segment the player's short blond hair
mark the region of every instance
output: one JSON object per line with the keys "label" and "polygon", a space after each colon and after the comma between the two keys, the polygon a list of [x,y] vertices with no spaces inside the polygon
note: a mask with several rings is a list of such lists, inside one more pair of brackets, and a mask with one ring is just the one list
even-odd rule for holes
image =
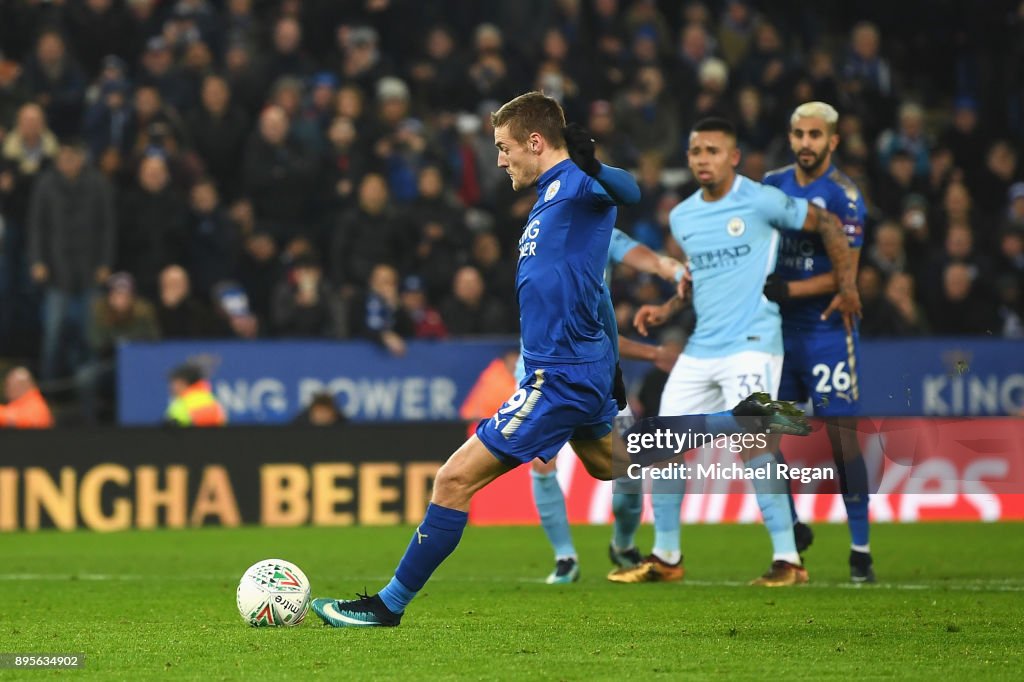
{"label": "player's short blond hair", "polygon": [[799,105],[793,112],[790,119],[790,123],[791,127],[795,125],[800,118],[818,118],[824,121],[828,127],[829,134],[835,134],[839,115],[836,109],[826,102],[818,101],[811,101]]}

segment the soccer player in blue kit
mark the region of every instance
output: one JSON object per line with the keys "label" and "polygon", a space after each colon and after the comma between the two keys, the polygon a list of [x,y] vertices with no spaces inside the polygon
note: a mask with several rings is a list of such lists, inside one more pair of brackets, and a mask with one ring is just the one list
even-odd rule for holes
{"label": "soccer player in blue kit", "polygon": [[[838,277],[838,292],[821,314],[827,316],[837,309],[849,325],[861,309],[850,251],[839,218],[804,199],[796,199],[735,173],[740,157],[734,126],[727,119],[709,118],[696,122],[689,137],[688,162],[700,189],[675,207],[670,214],[670,230],[688,256],[698,325],[669,376],[662,395],[661,415],[712,413],[753,391],[765,391],[774,399],[778,391],[783,359],[782,327],[778,306],[762,295],[767,276],[775,270],[780,232],[819,234]],[[808,576],[796,547],[789,498],[789,481],[771,473],[778,442],[770,440],[766,448],[742,453],[746,466],[755,472],[752,482],[774,553],[769,571],[752,583],[772,587],[805,583]],[[608,580],[621,583],[681,581],[684,574],[680,544],[680,509],[685,490],[683,481],[655,481],[651,491],[656,540],[650,556],[638,566],[613,572]],[[642,335],[648,327],[661,324],[679,309],[681,301],[677,296],[661,306],[642,306],[634,322]]]}
{"label": "soccer player in blue kit", "polygon": [[[521,333],[526,374],[519,387],[492,418],[481,421],[476,432],[440,468],[435,479],[431,501],[390,582],[378,593],[353,600],[315,599],[311,608],[329,627],[398,626],[406,607],[458,544],[467,523],[471,497],[495,478],[534,458],[551,459],[567,440],[590,474],[602,480],[613,479],[613,421],[619,409],[613,391],[617,372],[614,347],[600,316],[604,271],[617,204],[639,201],[639,186],[628,172],[601,164],[594,156],[594,143],[587,132],[578,126],[566,127],[563,111],[557,101],[536,91],[515,97],[492,114],[498,166],[507,171],[515,191],[535,186],[538,197],[520,237],[516,287],[521,313]],[[711,417],[697,416],[685,427],[697,432],[708,428]]]}
{"label": "soccer player in blue kit", "polygon": [[[826,429],[841,482],[851,541],[849,560],[851,581],[858,583],[875,581],[869,542],[868,497],[868,476],[857,438],[859,348],[857,326],[845,326],[841,320],[821,316],[836,290],[836,279],[819,235],[804,233],[784,233],[775,272],[768,278],[764,290],[765,297],[778,303],[783,318],[784,360],[779,395],[780,399],[811,402],[815,416],[825,417]],[[789,141],[797,163],[769,172],[763,181],[793,197],[802,197],[840,217],[856,266],[864,237],[865,207],[861,193],[852,181],[832,165],[831,158],[840,140],[836,132],[838,113],[830,104],[814,101],[798,106],[790,117]],[[797,525],[798,550],[803,551],[813,537],[808,528]]]}

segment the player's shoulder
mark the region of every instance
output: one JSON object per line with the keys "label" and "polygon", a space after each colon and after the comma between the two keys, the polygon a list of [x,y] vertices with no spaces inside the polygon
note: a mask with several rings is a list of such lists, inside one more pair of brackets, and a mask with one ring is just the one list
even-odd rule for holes
{"label": "player's shoulder", "polygon": [[702,189],[698,189],[675,205],[669,212],[670,220],[672,216],[688,212],[699,209],[703,203],[700,198]]}
{"label": "player's shoulder", "polygon": [[855,203],[862,201],[862,196],[860,191],[856,184],[847,175],[837,168],[833,166],[825,176],[829,184],[842,194],[849,201]]}
{"label": "player's shoulder", "polygon": [[778,187],[789,178],[792,177],[795,171],[795,164],[790,164],[785,166],[766,172],[762,180],[762,184]]}

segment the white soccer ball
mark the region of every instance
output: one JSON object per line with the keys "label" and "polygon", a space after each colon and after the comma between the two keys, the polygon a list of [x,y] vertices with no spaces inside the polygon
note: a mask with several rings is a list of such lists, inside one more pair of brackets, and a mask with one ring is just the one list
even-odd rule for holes
{"label": "white soccer ball", "polygon": [[254,627],[297,626],[304,620],[310,606],[310,584],[305,574],[293,563],[280,559],[265,559],[247,568],[240,581],[236,593],[236,601],[239,612],[243,619]]}

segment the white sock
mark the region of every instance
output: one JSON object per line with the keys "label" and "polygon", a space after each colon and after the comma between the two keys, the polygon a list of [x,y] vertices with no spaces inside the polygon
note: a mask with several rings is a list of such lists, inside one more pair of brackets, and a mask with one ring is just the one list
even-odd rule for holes
{"label": "white sock", "polygon": [[799,553],[792,553],[784,552],[773,554],[773,561],[783,561],[798,566],[802,566],[802,562]]}
{"label": "white sock", "polygon": [[666,563],[673,565],[679,563],[682,557],[682,553],[678,550],[674,551],[663,550],[656,548],[652,550],[652,554]]}
{"label": "white sock", "polygon": [[870,553],[870,548],[869,544],[861,545],[853,545],[852,543],[851,548],[854,551],[864,553]]}

